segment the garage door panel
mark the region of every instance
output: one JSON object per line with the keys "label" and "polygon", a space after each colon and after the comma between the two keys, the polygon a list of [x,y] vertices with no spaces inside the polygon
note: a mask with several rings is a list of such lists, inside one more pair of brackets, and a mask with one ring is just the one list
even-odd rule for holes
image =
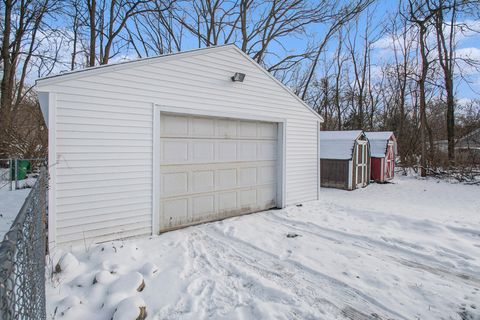
{"label": "garage door panel", "polygon": [[161,133],[162,137],[180,137],[203,138],[238,139],[257,139],[255,138],[277,140],[277,124],[268,122],[252,121],[205,117],[187,117],[178,115],[162,114],[161,119]]}
{"label": "garage door panel", "polygon": [[276,173],[277,171],[275,166],[263,166],[258,168],[258,183],[261,184],[274,183],[276,179]]}
{"label": "garage door panel", "polygon": [[241,141],[237,143],[240,145],[239,146],[239,150],[237,160],[244,161],[255,161],[257,158],[257,142],[253,141]]}
{"label": "garage door panel", "polygon": [[214,170],[211,170],[207,171],[196,171],[192,172],[192,189],[191,191],[196,193],[201,192],[205,192],[214,191],[215,189],[215,172]]}
{"label": "garage door panel", "polygon": [[236,161],[237,159],[237,145],[236,141],[230,141],[226,140],[228,141],[221,141],[217,143],[217,156],[216,160],[221,162]]}
{"label": "garage door panel", "polygon": [[161,161],[162,165],[175,164],[184,164],[195,163],[199,164],[206,163],[228,162],[239,161],[272,161],[276,160],[277,154],[277,142],[270,140],[238,140],[198,139],[176,138],[164,138],[161,142]]}
{"label": "garage door panel", "polygon": [[268,141],[264,142],[258,142],[257,146],[258,152],[257,160],[275,160],[277,152],[276,147],[276,142],[271,141]]}
{"label": "garage door panel", "polygon": [[197,218],[215,213],[215,195],[213,194],[207,194],[209,195],[204,195],[200,196],[192,197],[192,212],[193,216]]}
{"label": "garage door panel", "polygon": [[228,163],[198,165],[194,164],[172,166],[174,165],[166,165],[161,168],[161,189],[162,196],[178,196],[193,193],[198,193],[242,188],[275,183],[276,177],[276,167],[274,161],[266,161],[262,162]]}
{"label": "garage door panel", "polygon": [[210,163],[215,162],[215,141],[195,141],[190,143],[192,152],[191,157],[187,161],[189,160],[196,163]]}
{"label": "garage door panel", "polygon": [[255,122],[240,121],[239,123],[238,132],[238,136],[241,138],[256,138],[257,136],[257,123]]}
{"label": "garage door panel", "polygon": [[276,200],[276,194],[274,191],[274,189],[269,186],[265,186],[267,187],[260,188],[257,190],[258,202],[261,203],[267,204],[267,207],[269,203],[270,204],[274,207]]}
{"label": "garage door panel", "polygon": [[239,168],[238,171],[239,182],[238,185],[239,187],[252,186],[257,184],[257,167],[248,167],[246,168]]}
{"label": "garage door panel", "polygon": [[189,212],[189,198],[178,198],[176,199],[165,200],[161,202],[161,206],[163,214],[163,219],[164,219],[163,223],[164,227],[171,228],[175,226],[186,224],[190,221],[188,212]]}
{"label": "garage door panel", "polygon": [[230,192],[223,192],[218,194],[218,208],[219,212],[225,212],[223,211],[233,210],[237,209],[237,193],[236,191],[232,191]]}
{"label": "garage door panel", "polygon": [[196,137],[211,137],[215,135],[215,120],[211,118],[192,118],[191,121],[192,125],[191,126],[192,129],[190,134]]}
{"label": "garage door panel", "polygon": [[163,175],[161,181],[162,181],[161,196],[165,197],[183,195],[181,194],[186,194],[189,192],[188,187],[188,172],[174,172],[168,173]]}
{"label": "garage door panel", "polygon": [[189,150],[188,141],[180,140],[166,140],[161,142],[161,162],[165,162],[178,163],[187,162],[189,158]]}
{"label": "garage door panel", "polygon": [[160,204],[161,218],[161,230],[171,229],[185,225],[268,209],[276,205],[277,147],[277,125],[273,123],[217,118],[186,116],[162,116],[160,147],[162,153],[160,166],[161,194]]}
{"label": "garage door panel", "polygon": [[160,130],[162,136],[188,136],[189,128],[188,124],[189,120],[187,117],[167,115],[162,115],[161,119]]}
{"label": "garage door panel", "polygon": [[216,171],[216,187],[219,189],[223,189],[236,188],[237,186],[237,169],[235,168],[232,168],[228,169],[221,169]]}
{"label": "garage door panel", "polygon": [[273,123],[260,123],[256,126],[258,126],[258,130],[259,138],[265,138],[272,139],[276,139],[277,135],[277,125]]}
{"label": "garage door panel", "polygon": [[217,129],[216,136],[220,138],[229,139],[235,138],[237,135],[237,121],[235,120],[223,119],[218,119],[217,122]]}
{"label": "garage door panel", "polygon": [[239,204],[240,208],[244,208],[251,209],[252,207],[256,207],[257,203],[257,190],[255,189],[251,189],[249,190],[244,190],[240,191],[239,198]]}

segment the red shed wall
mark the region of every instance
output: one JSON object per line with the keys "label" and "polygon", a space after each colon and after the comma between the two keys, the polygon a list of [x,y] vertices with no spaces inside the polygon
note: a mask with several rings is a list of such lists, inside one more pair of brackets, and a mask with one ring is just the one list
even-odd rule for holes
{"label": "red shed wall", "polygon": [[371,160],[371,179],[375,181],[383,181],[383,176],[382,163],[383,158],[376,158],[372,157]]}

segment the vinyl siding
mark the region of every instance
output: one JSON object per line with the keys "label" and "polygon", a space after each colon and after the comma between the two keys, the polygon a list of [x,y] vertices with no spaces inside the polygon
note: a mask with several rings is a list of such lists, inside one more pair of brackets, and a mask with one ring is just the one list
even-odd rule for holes
{"label": "vinyl siding", "polygon": [[[51,142],[56,144],[56,196],[57,244],[93,242],[150,234],[152,229],[152,194],[153,104],[209,111],[282,118],[286,119],[286,205],[317,199],[318,186],[317,167],[317,123],[319,119],[302,104],[232,46],[197,51],[193,54],[185,54],[151,60],[147,63],[133,63],[93,73],[86,72],[49,85],[48,79],[39,83],[39,91],[56,92],[56,141]],[[228,79],[236,72],[246,73],[245,83],[235,83]]]}

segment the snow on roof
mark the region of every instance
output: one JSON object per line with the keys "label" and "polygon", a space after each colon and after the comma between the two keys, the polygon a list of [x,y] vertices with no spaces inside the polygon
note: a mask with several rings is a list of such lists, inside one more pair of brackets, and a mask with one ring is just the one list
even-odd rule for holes
{"label": "snow on roof", "polygon": [[320,159],[327,159],[348,160],[352,159],[355,142],[360,136],[363,132],[360,130],[354,130],[350,131],[320,131]]}
{"label": "snow on roof", "polygon": [[369,140],[389,140],[393,134],[393,132],[391,131],[384,131],[380,132],[365,132],[366,135]]}
{"label": "snow on roof", "polygon": [[371,157],[377,157],[381,158],[386,156],[387,147],[389,139],[393,136],[393,132],[389,131],[384,131],[386,132],[365,132],[365,134],[370,144],[370,151]]}

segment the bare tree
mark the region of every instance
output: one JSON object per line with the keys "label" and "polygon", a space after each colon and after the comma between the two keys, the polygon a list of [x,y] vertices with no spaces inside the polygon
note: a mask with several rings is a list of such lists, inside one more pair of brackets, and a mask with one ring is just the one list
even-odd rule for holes
{"label": "bare tree", "polygon": [[408,0],[408,19],[417,27],[419,32],[418,36],[419,42],[419,47],[421,63],[421,71],[418,79],[419,93],[420,130],[421,150],[421,176],[424,177],[427,175],[427,148],[426,135],[427,127],[426,104],[426,85],[430,62],[428,55],[429,51],[426,41],[429,30],[428,28],[435,13],[430,8],[429,0]]}
{"label": "bare tree", "polygon": [[[469,27],[458,23],[458,13],[465,13],[469,11],[478,12],[480,6],[480,2],[475,0],[439,0],[430,5],[430,9],[434,14],[434,21],[437,44],[438,56],[438,61],[442,71],[446,98],[446,121],[448,148],[448,159],[452,165],[455,159],[455,103],[454,80],[455,76],[454,69],[456,64],[457,58],[455,54],[456,48],[456,35],[459,30]],[[467,64],[478,64],[478,62],[468,61]]]}
{"label": "bare tree", "polygon": [[[378,40],[380,33],[376,34],[371,25],[371,16],[367,10],[364,26],[364,34],[359,36],[358,31],[359,22],[358,17],[355,20],[353,35],[351,34],[352,30],[351,28],[347,28],[348,32],[346,45],[348,50],[353,68],[354,84],[354,92],[356,99],[356,109],[358,112],[356,115],[356,129],[365,129],[365,114],[368,103],[372,109],[373,103],[373,96],[371,80],[371,58],[370,60],[372,45]],[[357,39],[362,40],[362,49],[357,49]],[[374,110],[369,110],[372,115]],[[373,115],[369,116],[373,119]]]}
{"label": "bare tree", "polygon": [[96,0],[87,0],[88,16],[89,38],[89,59],[88,63],[90,67],[95,66],[96,62],[96,42],[97,36],[96,25],[96,21],[97,5]]}
{"label": "bare tree", "polygon": [[440,0],[438,9],[436,10],[435,19],[435,27],[437,40],[438,58],[440,65],[443,71],[446,96],[447,111],[446,116],[448,148],[448,158],[453,164],[455,156],[455,138],[454,125],[455,121],[454,116],[454,95],[453,80],[455,33],[456,7],[456,0],[453,0],[451,17],[447,41],[444,30],[444,1]]}
{"label": "bare tree", "polygon": [[3,68],[3,73],[1,85],[0,112],[0,153],[9,154],[13,151],[10,149],[11,144],[9,140],[14,129],[15,121],[20,106],[32,88],[26,85],[27,76],[30,71],[33,64],[37,61],[43,61],[47,59],[51,59],[55,62],[58,55],[54,52],[49,52],[50,56],[44,56],[40,49],[40,47],[44,40],[48,38],[47,30],[45,26],[45,16],[53,12],[56,8],[57,2],[52,0],[33,1],[33,0],[26,1],[5,0],[4,5],[4,14],[5,24],[2,29],[2,45],[0,57]]}
{"label": "bare tree", "polygon": [[325,5],[325,7],[321,9],[322,14],[319,21],[327,25],[327,30],[324,34],[322,39],[319,43],[315,56],[309,69],[307,78],[303,88],[303,92],[301,98],[305,101],[310,84],[314,76],[319,60],[321,54],[325,49],[328,42],[337,30],[356,17],[368,7],[374,0],[357,0],[355,1],[347,2],[346,4],[340,1],[323,1],[319,6]]}
{"label": "bare tree", "polygon": [[[98,3],[97,0],[87,0],[88,16],[88,27],[90,32],[89,61],[89,66],[94,66],[97,59],[100,64],[108,64],[110,59],[123,52],[123,50],[128,44],[132,44],[132,37],[128,36],[129,31],[127,27],[128,23],[138,15],[154,12],[160,13],[169,10],[174,0],[158,0],[154,1],[146,0],[102,0]],[[122,35],[125,31],[128,35]]]}
{"label": "bare tree", "polygon": [[339,30],[338,35],[338,45],[335,56],[336,64],[335,86],[334,93],[334,103],[337,115],[337,130],[342,130],[342,114],[343,114],[341,105],[342,93],[341,83],[343,70],[343,65],[348,58],[342,55],[343,43],[343,37],[342,30]]}
{"label": "bare tree", "polygon": [[185,31],[183,25],[177,22],[176,17],[185,13],[177,12],[173,1],[167,6],[163,0],[155,0],[150,3],[152,10],[147,12],[133,16],[131,24],[125,27],[128,35],[127,40],[132,46],[139,57],[164,54],[179,51],[181,50]]}
{"label": "bare tree", "polygon": [[[229,43],[235,43],[254,60],[263,65],[272,73],[282,73],[286,70],[291,70],[313,56],[315,51],[309,42],[301,49],[290,50],[284,46],[284,39],[295,36],[307,37],[307,26],[314,24],[322,23],[331,18],[331,1],[323,0],[315,3],[299,0],[285,0],[281,1],[275,0],[260,1],[254,0],[196,0],[182,6],[177,19],[190,33],[196,37],[199,47]],[[278,46],[274,50],[270,50],[274,44]],[[264,63],[270,56],[269,63]]]}
{"label": "bare tree", "polygon": [[70,0],[66,6],[62,10],[67,18],[69,19],[72,27],[64,32],[66,38],[71,46],[70,70],[76,70],[78,61],[77,59],[80,53],[85,53],[85,49],[84,49],[82,29],[85,25],[84,20],[85,20],[84,11],[88,9],[85,6],[85,1],[81,0]]}

